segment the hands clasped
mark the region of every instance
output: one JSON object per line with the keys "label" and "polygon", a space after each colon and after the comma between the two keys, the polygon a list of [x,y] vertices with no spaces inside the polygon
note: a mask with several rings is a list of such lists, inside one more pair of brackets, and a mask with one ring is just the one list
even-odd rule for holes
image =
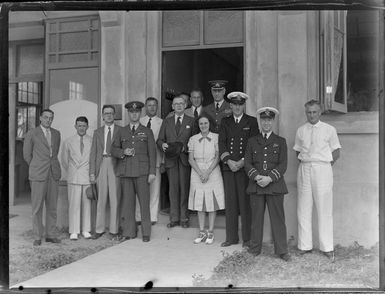
{"label": "hands clasped", "polygon": [[210,175],[210,171],[208,170],[203,170],[199,175],[200,179],[202,183],[206,183],[208,180]]}
{"label": "hands clasped", "polygon": [[129,156],[134,156],[135,154],[135,149],[133,148],[128,148],[124,149],[124,155]]}
{"label": "hands clasped", "polygon": [[265,187],[272,182],[272,180],[270,176],[257,175],[254,179],[261,188]]}
{"label": "hands clasped", "polygon": [[236,161],[229,159],[227,162],[227,164],[233,173],[234,172],[235,172],[242,168],[244,165],[244,160],[240,159],[242,160]]}

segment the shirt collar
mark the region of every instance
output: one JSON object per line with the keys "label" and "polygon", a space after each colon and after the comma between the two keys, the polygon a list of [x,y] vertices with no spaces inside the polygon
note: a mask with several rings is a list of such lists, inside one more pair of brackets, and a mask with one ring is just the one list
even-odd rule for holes
{"label": "shirt collar", "polygon": [[[183,112],[179,117],[180,117],[182,122],[184,115],[184,114]],[[175,123],[177,120],[178,116],[175,112]]]}
{"label": "shirt collar", "polygon": [[308,127],[310,128],[314,127],[317,128],[321,125],[321,121],[319,120],[316,124],[312,124],[308,122],[306,123],[308,123]]}
{"label": "shirt collar", "polygon": [[136,130],[137,129],[139,125],[139,122],[137,122],[134,124],[130,122],[130,129],[131,127],[131,130],[134,125]]}
{"label": "shirt collar", "polygon": [[263,138],[266,133],[267,138],[269,138],[272,133],[272,131],[271,131],[267,133],[263,132],[262,133]]}
{"label": "shirt collar", "polygon": [[214,101],[214,104],[215,108],[218,102],[219,104],[219,109],[221,107],[224,101],[224,100],[223,98],[220,102]]}
{"label": "shirt collar", "polygon": [[233,114],[234,122],[237,118],[238,120],[238,124],[240,122],[243,116],[243,112],[239,117],[235,117]]}
{"label": "shirt collar", "polygon": [[202,105],[198,106],[199,107],[192,106],[193,111],[195,111],[195,108],[198,112],[202,106]]}
{"label": "shirt collar", "polygon": [[113,122],[110,126],[105,125],[104,126],[105,130],[109,131],[108,130],[109,126],[111,128],[111,131],[114,127],[114,123]]}
{"label": "shirt collar", "polygon": [[44,134],[48,131],[50,131],[50,128],[46,128],[41,125],[40,126]]}

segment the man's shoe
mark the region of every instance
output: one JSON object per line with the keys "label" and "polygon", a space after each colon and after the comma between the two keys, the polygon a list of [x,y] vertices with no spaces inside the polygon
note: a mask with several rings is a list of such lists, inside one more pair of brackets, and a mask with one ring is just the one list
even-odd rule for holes
{"label": "man's shoe", "polygon": [[244,241],[242,245],[243,248],[249,248],[250,246],[250,241]]}
{"label": "man's shoe", "polygon": [[33,246],[40,246],[41,244],[41,240],[40,239],[38,240],[34,240],[33,242]]}
{"label": "man's shoe", "polygon": [[226,242],[221,243],[221,247],[226,247],[237,244],[238,243],[232,243],[228,241],[224,241]]}
{"label": "man's shoe", "polygon": [[136,235],[135,237],[123,236],[122,236],[121,240],[123,241],[127,240],[131,240],[136,238]]}
{"label": "man's shoe", "polygon": [[289,254],[287,253],[283,253],[285,254],[280,254],[280,256],[279,257],[283,260],[287,262],[291,260],[291,258]]}
{"label": "man's shoe", "polygon": [[46,238],[46,242],[55,243],[61,243],[61,240],[57,238]]}
{"label": "man's shoe", "polygon": [[189,221],[185,221],[181,222],[182,229],[183,228],[189,228]]}
{"label": "man's shoe", "polygon": [[334,262],[335,258],[335,256],[334,251],[331,251],[327,252],[323,252],[324,255],[333,262]]}
{"label": "man's shoe", "polygon": [[70,234],[70,240],[78,240],[78,234],[74,233]]}
{"label": "man's shoe", "polygon": [[150,237],[148,236],[143,236],[142,239],[143,242],[149,242],[150,241]]}
{"label": "man's shoe", "polygon": [[91,238],[95,240],[96,239],[100,238],[105,232],[101,232],[103,233],[95,233]]}
{"label": "man's shoe", "polygon": [[257,256],[261,254],[261,251],[256,251],[249,248],[248,248],[247,252],[255,256]]}
{"label": "man's shoe", "polygon": [[171,222],[167,224],[167,228],[172,228],[176,226],[179,226],[180,224],[180,222]]}
{"label": "man's shoe", "polygon": [[88,232],[83,232],[82,234],[85,239],[90,239],[92,237],[90,233]]}
{"label": "man's shoe", "polygon": [[298,249],[299,254],[302,255],[310,253],[312,253],[312,249],[308,250],[304,250]]}
{"label": "man's shoe", "polygon": [[151,225],[155,225],[157,222],[156,221],[152,221],[151,224]]}

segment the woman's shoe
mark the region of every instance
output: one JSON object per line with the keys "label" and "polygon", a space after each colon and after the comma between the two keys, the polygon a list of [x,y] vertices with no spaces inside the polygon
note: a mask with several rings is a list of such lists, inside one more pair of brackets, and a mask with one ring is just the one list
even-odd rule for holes
{"label": "woman's shoe", "polygon": [[214,241],[214,236],[213,232],[208,231],[207,234],[207,238],[205,243],[208,245],[212,244]]}
{"label": "woman's shoe", "polygon": [[194,244],[197,244],[205,241],[207,237],[207,235],[205,231],[200,231],[198,237],[194,240]]}

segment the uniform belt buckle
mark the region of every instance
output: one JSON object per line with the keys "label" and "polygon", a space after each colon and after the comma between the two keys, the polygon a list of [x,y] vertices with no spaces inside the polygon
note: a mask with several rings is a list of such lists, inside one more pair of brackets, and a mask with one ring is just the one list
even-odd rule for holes
{"label": "uniform belt buckle", "polygon": [[265,162],[263,165],[263,170],[267,170],[267,164]]}

